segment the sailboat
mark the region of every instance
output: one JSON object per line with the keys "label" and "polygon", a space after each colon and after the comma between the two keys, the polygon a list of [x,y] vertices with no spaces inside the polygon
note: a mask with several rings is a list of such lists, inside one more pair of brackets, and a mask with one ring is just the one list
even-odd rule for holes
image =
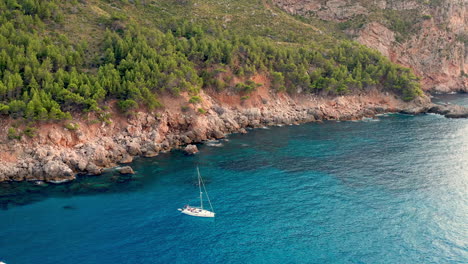
{"label": "sailboat", "polygon": [[[215,217],[215,214],[210,200],[207,192],[202,178],[199,171],[199,168],[197,167],[198,178],[198,182],[200,195],[200,207],[196,207],[188,205],[187,205],[183,208],[179,208],[178,210],[185,214],[193,216],[202,217]],[[203,198],[202,185],[211,209],[211,211],[204,209],[203,204]]]}

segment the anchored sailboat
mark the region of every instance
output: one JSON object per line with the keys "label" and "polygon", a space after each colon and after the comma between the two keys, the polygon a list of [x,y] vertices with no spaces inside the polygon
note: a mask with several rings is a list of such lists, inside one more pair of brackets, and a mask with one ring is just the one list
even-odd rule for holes
{"label": "anchored sailboat", "polygon": [[[193,216],[202,217],[215,217],[215,214],[210,200],[203,181],[200,174],[198,166],[197,168],[198,178],[198,182],[200,194],[200,207],[195,207],[188,205],[187,205],[183,208],[179,208],[178,210],[185,214]],[[204,190],[211,209],[211,211],[207,210],[203,208],[203,198],[202,185]]]}

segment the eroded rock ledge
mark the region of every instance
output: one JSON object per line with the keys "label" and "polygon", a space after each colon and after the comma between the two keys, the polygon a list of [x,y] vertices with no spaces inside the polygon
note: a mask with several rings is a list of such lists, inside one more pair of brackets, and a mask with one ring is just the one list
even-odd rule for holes
{"label": "eroded rock ledge", "polygon": [[468,108],[466,107],[461,106],[457,105],[445,104],[447,105],[434,105],[430,108],[429,108],[427,112],[430,113],[434,113],[443,115],[448,118],[468,118]]}
{"label": "eroded rock ledge", "polygon": [[354,95],[328,98],[324,97],[303,96],[292,98],[284,94],[273,94],[264,89],[260,89],[242,101],[239,96],[233,96],[225,94],[216,94],[210,95],[202,93],[202,102],[194,105],[187,105],[189,95],[184,95],[176,98],[166,97],[162,99],[166,108],[155,112],[138,111],[128,118],[115,113],[111,123],[93,124],[83,120],[79,121],[80,128],[73,131],[67,130],[60,124],[43,124],[40,128],[37,136],[32,139],[22,138],[20,142],[6,139],[6,132],[10,124],[8,120],[0,120],[1,129],[0,148],[0,181],[42,181],[58,183],[74,180],[77,174],[98,175],[106,168],[115,166],[119,163],[130,163],[134,156],[152,157],[161,152],[212,139],[219,139],[230,133],[244,133],[246,128],[252,128],[284,124],[294,124],[326,120],[350,120],[373,116],[378,113],[403,111],[407,109],[422,112],[436,111],[443,112],[445,108],[437,108],[429,103],[427,98],[408,104],[397,99],[394,95],[372,91],[363,95]]}

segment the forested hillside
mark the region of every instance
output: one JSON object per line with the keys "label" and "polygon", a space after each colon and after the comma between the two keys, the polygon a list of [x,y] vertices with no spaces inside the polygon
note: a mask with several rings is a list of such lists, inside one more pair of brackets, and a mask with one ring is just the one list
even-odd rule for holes
{"label": "forested hillside", "polygon": [[[357,92],[376,87],[395,93],[405,100],[411,100],[421,94],[417,78],[408,69],[395,65],[375,51],[350,41],[337,40],[316,31],[309,36],[298,30],[302,25],[282,15],[273,14],[259,1],[252,1],[244,6],[244,1],[224,3],[209,1],[115,1],[0,0],[0,115],[29,120],[52,120],[71,119],[74,113],[84,111],[103,112],[103,101],[115,100],[121,111],[127,112],[137,107],[157,108],[162,106],[157,96],[168,92],[176,97],[182,91],[188,91],[195,102],[200,89],[213,89],[220,92],[226,90],[243,94],[247,94],[263,84],[252,82],[249,78],[256,74],[263,74],[271,80],[273,89],[279,92],[340,95]],[[271,28],[264,25],[272,20],[277,20],[285,26]],[[195,11],[202,6],[207,6],[202,18]],[[229,5],[236,13],[220,9],[222,5]],[[233,83],[233,76],[246,81]],[[257,10],[249,9],[253,5]],[[244,23],[250,19],[252,23]]]}

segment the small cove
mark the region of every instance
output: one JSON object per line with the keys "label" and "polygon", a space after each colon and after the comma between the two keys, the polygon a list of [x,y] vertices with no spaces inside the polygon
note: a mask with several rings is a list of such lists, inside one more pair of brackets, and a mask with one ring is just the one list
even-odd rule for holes
{"label": "small cove", "polygon": [[[111,171],[99,177],[83,177],[75,182],[54,186],[37,186],[29,183],[1,184],[0,204],[4,210],[0,210],[0,261],[11,263],[271,263],[468,263],[467,227],[468,222],[468,119],[449,119],[436,115],[416,116],[389,114],[377,118],[374,122],[329,122],[251,130],[247,135],[233,134],[225,141],[200,145],[200,154],[189,157],[176,150],[149,159],[137,158],[131,166],[138,172],[134,178],[122,177]],[[197,203],[196,170],[198,164],[203,175],[217,216],[214,220],[194,218],[180,214],[176,209],[187,203]],[[468,105],[468,95],[442,95],[433,100]]]}

